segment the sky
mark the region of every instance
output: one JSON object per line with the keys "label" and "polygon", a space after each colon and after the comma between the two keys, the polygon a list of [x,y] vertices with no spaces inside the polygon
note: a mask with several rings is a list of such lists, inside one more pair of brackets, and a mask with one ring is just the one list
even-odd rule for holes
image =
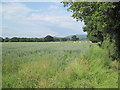
{"label": "sky", "polygon": [[6,2],[4,3],[0,3],[0,8],[2,8],[2,12],[0,9],[0,15],[2,15],[0,18],[1,21],[2,19],[2,25],[0,25],[1,28],[2,26],[2,37],[45,37],[46,35],[50,35],[59,37],[63,37],[71,35],[80,34],[85,34],[87,33],[83,32],[82,26],[83,28],[84,24],[83,22],[78,22],[74,19],[71,17],[72,13],[67,11],[65,7],[63,7],[63,4],[58,2]]}

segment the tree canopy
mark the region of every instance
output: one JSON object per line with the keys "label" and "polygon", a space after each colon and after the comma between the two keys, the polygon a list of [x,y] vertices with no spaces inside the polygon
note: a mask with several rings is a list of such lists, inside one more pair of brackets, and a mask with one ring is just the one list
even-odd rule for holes
{"label": "tree canopy", "polygon": [[78,39],[76,35],[73,35],[71,39],[72,41],[76,41],[80,39],[79,38]]}
{"label": "tree canopy", "polygon": [[53,41],[54,41],[54,38],[52,36],[48,35],[44,38],[44,41],[48,42]]}
{"label": "tree canopy", "polygon": [[71,11],[73,13],[72,17],[76,19],[78,21],[84,21],[85,25],[83,28],[84,31],[87,32],[88,35],[87,35],[89,39],[93,42],[101,42],[101,47],[106,48],[109,50],[111,56],[118,57],[120,57],[120,26],[120,10],[119,5],[120,7],[120,2],[72,2],[71,0],[68,2],[63,2],[64,6],[67,7],[68,7],[68,11]]}

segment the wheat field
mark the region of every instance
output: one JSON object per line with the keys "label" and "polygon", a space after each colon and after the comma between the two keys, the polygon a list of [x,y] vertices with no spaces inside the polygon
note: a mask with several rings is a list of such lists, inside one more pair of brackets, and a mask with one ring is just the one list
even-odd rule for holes
{"label": "wheat field", "polygon": [[118,62],[116,61],[112,61],[109,57],[107,53],[107,51],[103,50],[96,45],[89,42],[4,42],[6,43],[2,43],[2,87],[5,88],[117,88],[118,86]]}

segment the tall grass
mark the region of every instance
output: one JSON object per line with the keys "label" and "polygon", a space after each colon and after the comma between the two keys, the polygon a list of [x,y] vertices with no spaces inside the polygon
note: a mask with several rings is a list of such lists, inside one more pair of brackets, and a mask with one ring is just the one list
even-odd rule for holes
{"label": "tall grass", "polygon": [[60,81],[60,85],[58,86],[62,87],[81,88],[117,88],[118,86],[118,63],[116,61],[112,61],[111,58],[110,60],[106,52],[99,48],[100,47],[94,46],[96,47],[92,47],[84,56],[80,58],[75,60],[69,64],[68,65],[65,70],[65,71],[61,73],[60,77],[61,77]]}
{"label": "tall grass", "polygon": [[3,88],[117,88],[118,86],[118,62],[116,61],[112,61],[109,57],[107,51],[104,50],[95,45],[92,45],[92,47],[90,47],[91,43],[81,43],[77,42],[77,43],[68,42],[66,43],[3,43]]}

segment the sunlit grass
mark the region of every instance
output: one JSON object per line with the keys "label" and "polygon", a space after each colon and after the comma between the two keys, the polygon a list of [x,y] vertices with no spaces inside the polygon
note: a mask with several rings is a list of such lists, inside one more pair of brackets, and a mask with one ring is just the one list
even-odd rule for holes
{"label": "sunlit grass", "polygon": [[107,51],[101,49],[97,46],[90,43],[83,43],[85,42],[79,43],[68,42],[66,43],[53,43],[55,42],[47,43],[38,43],[33,43],[29,42],[29,43],[24,42],[22,43],[3,43],[3,88],[55,88],[117,88],[118,86],[118,62],[116,61],[112,61],[108,56]]}

